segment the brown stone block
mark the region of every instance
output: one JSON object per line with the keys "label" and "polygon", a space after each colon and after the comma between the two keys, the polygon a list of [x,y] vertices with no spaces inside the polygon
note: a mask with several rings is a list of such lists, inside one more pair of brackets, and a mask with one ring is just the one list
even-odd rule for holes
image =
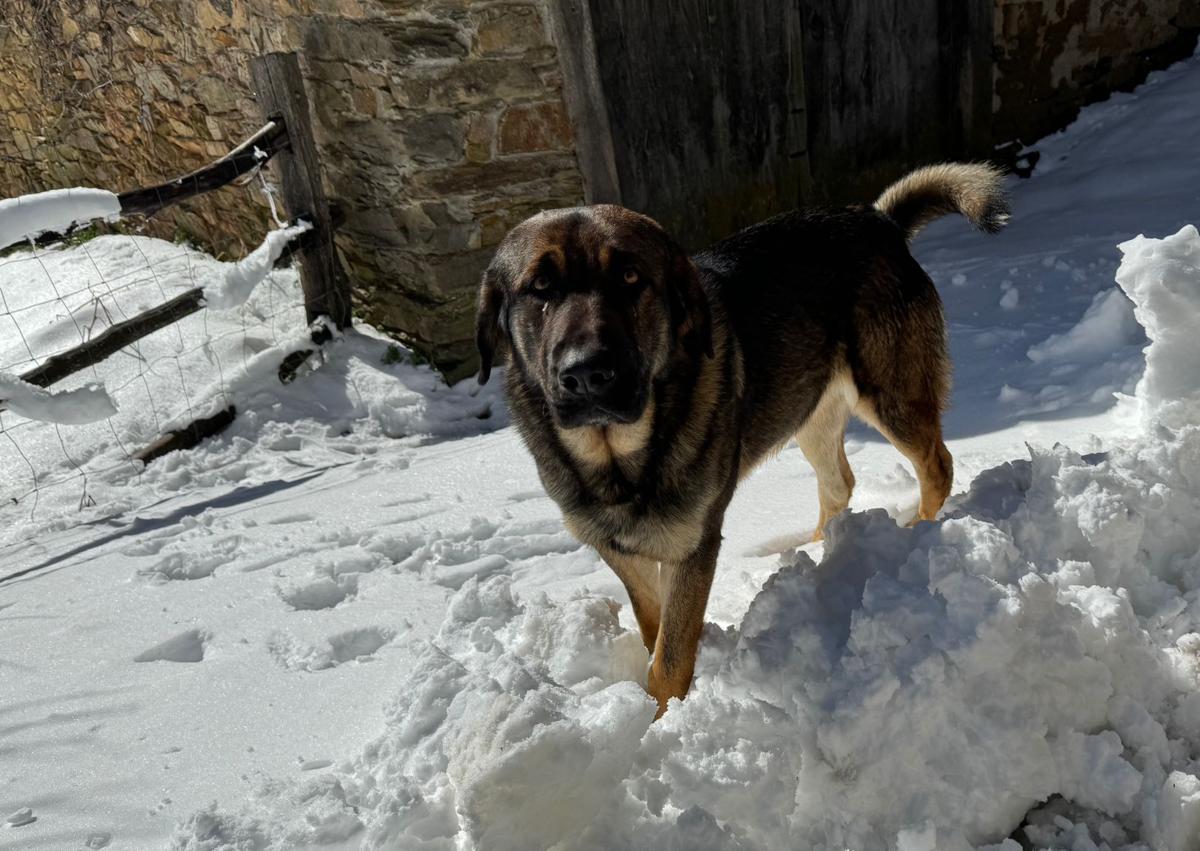
{"label": "brown stone block", "polygon": [[362,115],[371,117],[375,117],[379,111],[376,96],[376,92],[374,89],[355,87],[350,90],[351,101],[355,111]]}
{"label": "brown stone block", "polygon": [[561,101],[555,101],[509,107],[501,116],[498,133],[500,155],[569,149],[572,141],[571,126],[564,107]]}
{"label": "brown stone block", "polygon": [[218,141],[224,140],[225,137],[220,125],[220,121],[215,117],[208,114],[205,118],[205,124],[211,138]]}
{"label": "brown stone block", "polygon": [[446,22],[419,20],[398,21],[385,18],[351,21],[322,16],[312,18],[304,37],[304,49],[313,58],[320,60],[362,62],[386,60],[408,63],[424,60],[452,59],[461,58],[467,51],[458,27]]}
{"label": "brown stone block", "polygon": [[412,185],[415,190],[425,195],[442,196],[447,195],[485,193],[503,188],[507,191],[519,184],[538,181],[558,172],[578,173],[574,155],[553,154],[539,157],[517,157],[480,164],[470,163],[448,168],[436,169],[415,173],[412,178]]}
{"label": "brown stone block", "polygon": [[403,136],[404,146],[413,162],[420,164],[435,164],[461,161],[464,154],[466,131],[466,121],[461,115],[450,113],[417,113],[406,117],[398,122]]}
{"label": "brown stone block", "polygon": [[528,4],[504,4],[486,7],[472,14],[476,29],[472,45],[473,51],[479,55],[520,53],[530,48],[547,44],[548,40],[544,23],[536,7]]}
{"label": "brown stone block", "polygon": [[194,129],[188,124],[173,118],[168,118],[167,123],[172,133],[181,138],[192,138],[196,136]]}
{"label": "brown stone block", "polygon": [[235,111],[238,105],[239,87],[231,84],[229,80],[224,80],[215,76],[202,76],[196,80],[192,87],[192,92],[200,102],[204,104],[208,111],[221,113]]}
{"label": "brown stone block", "polygon": [[359,67],[355,65],[344,65],[349,78],[353,85],[357,87],[374,88],[381,88],[387,85],[389,81],[387,76],[380,73]]}
{"label": "brown stone block", "polygon": [[534,211],[580,205],[583,195],[582,181],[579,172],[574,170],[553,172],[539,180],[501,188],[495,191],[478,193],[468,198],[473,216],[481,219],[492,214],[505,214],[514,209],[529,207]]}
{"label": "brown stone block", "polygon": [[511,206],[500,209],[495,212],[483,215],[480,220],[481,230],[481,246],[486,248],[498,245],[511,229],[528,218],[544,210],[575,206],[582,202],[577,194],[521,203],[515,203]]}
{"label": "brown stone block", "polygon": [[341,61],[324,61],[304,56],[306,60],[307,72],[307,79],[311,80],[315,79],[324,82],[335,82],[350,79],[350,66]]}
{"label": "brown stone block", "polygon": [[391,77],[391,89],[397,104],[402,107],[415,107],[429,105],[448,107],[471,106],[488,103],[498,103],[518,98],[544,96],[545,88],[535,68],[523,58],[469,59],[459,63],[423,69],[418,77],[411,66],[399,66],[393,69]]}
{"label": "brown stone block", "polygon": [[206,153],[204,146],[199,142],[188,139],[184,139],[173,137],[168,139],[171,144],[199,158],[203,158]]}
{"label": "brown stone block", "polygon": [[469,116],[466,140],[466,156],[469,162],[480,163],[487,162],[494,158],[495,141],[497,120],[496,115],[491,113],[473,113]]}

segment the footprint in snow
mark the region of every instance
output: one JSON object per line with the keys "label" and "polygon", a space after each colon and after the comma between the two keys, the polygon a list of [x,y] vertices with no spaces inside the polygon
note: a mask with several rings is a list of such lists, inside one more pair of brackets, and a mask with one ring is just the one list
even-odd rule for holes
{"label": "footprint in snow", "polygon": [[145,662],[164,661],[184,663],[201,662],[204,658],[206,645],[211,638],[211,633],[202,629],[192,629],[179,634],[148,649],[134,657],[133,662]]}
{"label": "footprint in snow", "polygon": [[325,576],[301,585],[277,589],[281,599],[295,610],[321,610],[333,608],[346,600],[356,596],[358,589],[358,574],[345,574],[335,577]]}
{"label": "footprint in snow", "polygon": [[84,843],[85,848],[96,850],[108,847],[112,841],[113,837],[111,833],[103,831],[97,831],[89,834]]}
{"label": "footprint in snow", "polygon": [[329,669],[348,662],[368,662],[373,660],[376,652],[395,637],[396,633],[392,630],[378,627],[367,627],[347,631],[328,637],[326,646],[320,647],[305,644],[283,634],[277,634],[271,637],[268,643],[268,650],[278,663],[287,670],[316,672]]}
{"label": "footprint in snow", "polygon": [[268,525],[288,525],[298,523],[307,523],[317,519],[314,515],[307,513],[296,513],[281,516],[267,521]]}

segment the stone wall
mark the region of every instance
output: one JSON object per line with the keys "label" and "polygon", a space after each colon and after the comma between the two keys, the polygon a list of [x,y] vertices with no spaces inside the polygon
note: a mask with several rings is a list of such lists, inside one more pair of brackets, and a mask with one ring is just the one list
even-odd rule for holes
{"label": "stone wall", "polygon": [[[161,181],[209,162],[261,124],[249,81],[248,58],[271,50],[301,50],[329,192],[348,212],[337,242],[354,281],[358,315],[406,339],[454,379],[468,373],[473,356],[471,308],[478,278],[492,248],[512,224],[543,207],[579,203],[582,189],[563,103],[557,59],[537,0],[0,0],[0,197],[71,185],[93,185],[120,191]],[[161,237],[183,236],[228,256],[240,254],[260,240],[269,220],[261,193],[252,188],[222,190],[158,214],[145,230]]]}
{"label": "stone wall", "polygon": [[581,203],[583,191],[562,96],[561,75],[540,4],[529,2],[444,2],[389,2],[389,15],[358,20],[316,15],[309,24],[303,47],[327,177],[333,193],[352,211],[339,242],[357,291],[360,316],[414,344],[453,379],[468,373],[474,361],[473,310],[478,278],[508,228],[541,209]]}
{"label": "stone wall", "polygon": [[[261,124],[250,89],[246,58],[261,49],[284,49],[299,42],[306,4],[272,0],[197,0],[191,3],[161,0],[0,0],[0,197],[72,185],[90,185],[121,191],[155,183],[209,162]],[[148,223],[147,232],[168,238],[177,235],[194,240],[219,253],[237,254],[260,240],[269,222],[259,191],[230,189],[169,209]],[[362,14],[356,2],[316,4],[341,7],[342,14]]]}
{"label": "stone wall", "polygon": [[1192,54],[1200,28],[1200,0],[995,0],[995,36],[993,140],[997,143],[1018,140],[1029,143],[1068,124],[1083,105],[1107,98],[1112,91],[1134,88],[1150,72]]}

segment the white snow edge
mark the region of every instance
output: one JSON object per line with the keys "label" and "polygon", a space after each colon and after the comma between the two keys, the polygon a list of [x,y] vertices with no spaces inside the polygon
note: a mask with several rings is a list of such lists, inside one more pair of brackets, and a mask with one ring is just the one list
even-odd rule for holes
{"label": "white snow edge", "polygon": [[302,219],[296,224],[271,231],[257,248],[233,266],[217,284],[204,287],[204,298],[208,308],[221,310],[239,307],[247,301],[255,288],[272,269],[288,242],[312,228],[312,224]]}
{"label": "white snow edge", "polygon": [[0,249],[38,236],[46,232],[63,232],[75,226],[100,218],[110,222],[119,219],[121,210],[118,196],[110,191],[91,188],[75,187],[49,191],[0,200]]}
{"label": "white snow edge", "polygon": [[55,393],[24,381],[14,375],[0,372],[0,411],[8,410],[28,419],[60,424],[77,425],[90,423],[109,418],[117,413],[117,407],[102,384],[90,384],[81,388]]}

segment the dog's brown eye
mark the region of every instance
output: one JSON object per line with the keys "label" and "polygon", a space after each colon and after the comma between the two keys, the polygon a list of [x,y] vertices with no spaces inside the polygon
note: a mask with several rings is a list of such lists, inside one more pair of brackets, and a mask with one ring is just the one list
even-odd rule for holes
{"label": "dog's brown eye", "polygon": [[543,277],[539,277],[534,279],[531,283],[533,289],[539,292],[545,292],[550,289],[551,284],[548,278]]}
{"label": "dog's brown eye", "polygon": [[624,273],[623,279],[626,284],[631,285],[638,284],[640,277],[637,271],[633,269],[627,269]]}

